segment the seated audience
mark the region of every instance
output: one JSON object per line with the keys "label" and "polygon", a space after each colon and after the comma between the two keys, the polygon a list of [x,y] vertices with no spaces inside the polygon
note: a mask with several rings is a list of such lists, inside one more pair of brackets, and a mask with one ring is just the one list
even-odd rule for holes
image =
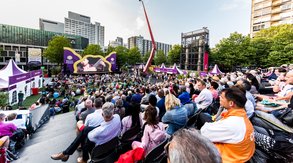
{"label": "seated audience", "polygon": [[198,89],[201,91],[199,95],[194,99],[194,101],[196,104],[198,109],[206,109],[213,101],[213,96],[211,92],[212,91],[209,91],[206,87],[206,83],[204,81],[200,80],[198,80],[197,85]]}
{"label": "seated audience", "polygon": [[166,136],[164,127],[163,123],[159,122],[157,118],[157,110],[152,106],[148,106],[146,109],[144,117],[145,122],[146,120],[146,125],[143,134],[143,138],[142,136],[141,142],[134,141],[132,144],[133,149],[138,148],[136,147],[144,148],[145,152],[145,156],[146,155],[155,147],[163,141],[165,140]]}
{"label": "seated audience", "polygon": [[180,100],[173,95],[174,94],[169,93],[166,97],[165,106],[167,111],[166,112],[162,118],[162,122],[166,124],[168,124],[167,131],[168,134],[171,135],[186,124],[187,120],[187,110],[183,107],[181,105]]}
{"label": "seated audience", "polygon": [[222,114],[222,119],[218,121],[210,123],[205,123],[201,129],[201,134],[206,137],[214,143],[218,149],[222,157],[223,162],[245,162],[249,160],[253,155],[255,150],[254,135],[254,130],[252,125],[245,112],[244,107],[247,100],[243,92],[236,88],[231,88],[223,90],[220,96],[220,105],[228,111]]}

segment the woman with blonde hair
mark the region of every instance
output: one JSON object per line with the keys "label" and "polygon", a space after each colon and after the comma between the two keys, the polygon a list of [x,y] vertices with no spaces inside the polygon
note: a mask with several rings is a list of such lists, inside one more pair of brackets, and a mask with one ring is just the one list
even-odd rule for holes
{"label": "woman with blonde hair", "polygon": [[162,122],[166,124],[168,124],[167,132],[170,136],[171,135],[179,129],[183,127],[187,121],[187,110],[183,107],[185,106],[181,106],[180,100],[173,95],[174,94],[169,93],[165,98],[165,104],[166,112],[162,118]]}

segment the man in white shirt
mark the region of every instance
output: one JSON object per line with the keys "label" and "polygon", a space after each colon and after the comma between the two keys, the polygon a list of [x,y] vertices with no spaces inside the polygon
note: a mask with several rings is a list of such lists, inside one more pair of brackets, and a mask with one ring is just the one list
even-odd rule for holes
{"label": "man in white shirt", "polygon": [[66,150],[57,154],[50,155],[53,160],[58,160],[67,161],[70,155],[72,155],[78,147],[78,146],[81,143],[85,145],[82,145],[83,153],[83,157],[79,157],[77,161],[79,163],[85,163],[88,159],[88,152],[96,145],[104,144],[105,143],[116,137],[120,134],[121,128],[121,122],[120,118],[118,114],[113,115],[114,111],[114,104],[110,102],[106,102],[102,107],[102,113],[104,121],[102,122],[100,126],[96,127],[85,127],[83,130],[76,138]]}
{"label": "man in white shirt", "polygon": [[196,104],[198,109],[205,109],[211,104],[213,100],[213,96],[211,92],[211,91],[206,88],[206,83],[204,81],[200,80],[198,80],[197,83],[197,88],[201,91],[199,95],[194,99],[194,101]]}

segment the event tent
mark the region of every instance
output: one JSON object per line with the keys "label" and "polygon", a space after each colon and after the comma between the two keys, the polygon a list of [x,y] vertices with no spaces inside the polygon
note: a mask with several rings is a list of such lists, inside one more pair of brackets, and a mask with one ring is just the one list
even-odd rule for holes
{"label": "event tent", "polygon": [[210,74],[215,75],[222,74],[222,73],[216,63],[214,67],[209,73]]}
{"label": "event tent", "polygon": [[42,71],[40,70],[36,70],[28,72],[25,71],[18,67],[14,61],[14,60],[10,59],[8,64],[3,68],[0,71],[0,89],[3,91],[8,92],[9,96],[9,104],[14,104],[18,102],[17,94],[21,91],[24,93],[24,99],[28,96],[32,95],[31,94],[31,88],[37,88],[42,87]]}
{"label": "event tent", "polygon": [[157,72],[165,73],[174,74],[187,74],[187,72],[183,70],[183,71],[179,69],[176,65],[175,63],[174,66],[171,68],[169,68],[165,67],[164,63],[160,66],[162,67],[158,67],[154,68],[154,71]]}

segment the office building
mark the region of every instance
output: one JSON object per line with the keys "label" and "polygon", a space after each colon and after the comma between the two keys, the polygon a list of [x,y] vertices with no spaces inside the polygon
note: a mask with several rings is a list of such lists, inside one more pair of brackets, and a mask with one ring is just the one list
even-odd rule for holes
{"label": "office building", "polygon": [[251,15],[251,20],[250,33],[252,38],[254,36],[256,32],[260,31],[261,29],[265,29],[270,27],[282,24],[293,24],[293,1],[291,0],[252,0]]}
{"label": "office building", "polygon": [[89,39],[89,43],[92,44],[97,44],[103,47],[104,45],[105,34],[105,30],[104,26],[101,26],[100,23],[96,22],[93,25],[91,22],[91,18],[80,14],[69,11],[68,14],[68,18],[65,18],[65,22],[64,33],[68,34],[81,36]]}
{"label": "office building", "polygon": [[47,31],[60,33],[64,33],[64,23],[53,21],[40,18],[39,21],[39,29],[42,30]]}
{"label": "office building", "polygon": [[30,57],[30,52],[38,51],[41,60],[43,65],[49,65],[48,61],[42,57],[43,55],[44,49],[48,46],[48,42],[55,36],[62,35],[69,39],[71,45],[75,50],[79,52],[83,49],[87,47],[88,43],[88,39],[80,36],[72,35],[41,30],[21,27],[8,25],[0,24],[0,65],[1,67],[7,63],[10,59],[15,59],[18,65],[23,66],[25,69]]}
{"label": "office building", "polygon": [[[148,52],[150,52],[152,48],[152,44],[151,40],[147,40],[142,37],[144,36],[134,36],[129,38],[128,39],[128,48],[131,49],[131,48],[136,47],[140,50],[141,54],[144,55]],[[169,55],[168,54],[172,47],[172,45],[167,44],[158,42],[154,42],[156,43],[157,52],[158,50],[162,50],[163,51],[165,55]]]}

